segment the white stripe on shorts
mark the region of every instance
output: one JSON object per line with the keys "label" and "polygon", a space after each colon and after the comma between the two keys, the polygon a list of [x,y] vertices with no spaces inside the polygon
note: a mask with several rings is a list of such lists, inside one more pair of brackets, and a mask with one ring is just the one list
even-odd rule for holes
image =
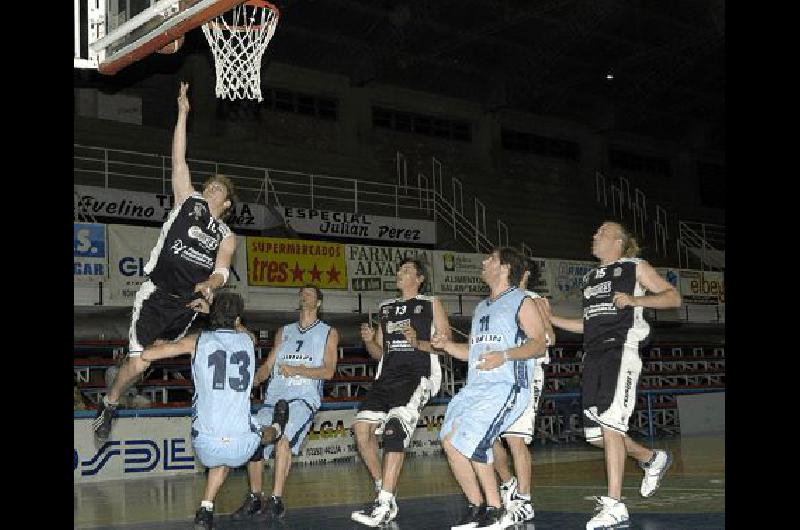
{"label": "white stripe on shorts", "polygon": [[135,296],[130,328],[129,329],[129,351],[128,355],[133,357],[141,355],[144,347],[139,343],[136,332],[136,326],[143,303],[156,291],[156,285],[151,281],[146,279],[141,285]]}

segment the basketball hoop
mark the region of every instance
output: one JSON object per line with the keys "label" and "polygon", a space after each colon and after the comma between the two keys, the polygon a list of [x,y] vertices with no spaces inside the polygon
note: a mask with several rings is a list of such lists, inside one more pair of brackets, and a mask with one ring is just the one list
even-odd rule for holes
{"label": "basketball hoop", "polygon": [[202,29],[215,58],[216,82],[215,91],[218,98],[234,100],[239,99],[252,99],[263,100],[260,84],[260,74],[262,57],[275,31],[280,15],[278,8],[268,2],[261,0],[249,0],[203,25]]}

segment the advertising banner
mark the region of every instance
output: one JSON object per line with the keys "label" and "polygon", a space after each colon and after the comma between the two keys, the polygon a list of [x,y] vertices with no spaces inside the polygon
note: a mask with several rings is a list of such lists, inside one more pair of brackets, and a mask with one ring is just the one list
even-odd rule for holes
{"label": "advertising banner", "polygon": [[459,253],[448,251],[433,251],[433,268],[435,283],[433,290],[436,295],[457,294],[483,296],[489,296],[489,286],[481,279],[482,261],[486,258],[486,254],[474,253]]}
{"label": "advertising banner", "polygon": [[724,276],[722,272],[710,271],[686,270],[680,270],[680,293],[685,304],[713,305],[725,303]]}
{"label": "advertising banner", "polygon": [[656,272],[670,283],[674,287],[680,292],[680,270],[671,268],[660,268],[656,268]]}
{"label": "advertising banner", "polygon": [[202,469],[201,463],[195,461],[190,434],[191,417],[155,417],[119,418],[114,422],[114,437],[99,448],[95,445],[91,419],[74,419],[74,446],[73,477],[74,483],[95,482],[109,480],[166,476],[193,473]]}
{"label": "advertising banner", "polygon": [[380,291],[391,293],[397,292],[396,281],[397,268],[405,258],[412,258],[417,259],[423,264],[427,273],[426,280],[421,289],[421,293],[429,295],[432,291],[432,286],[435,282],[435,275],[433,269],[433,251],[413,248],[383,247],[347,244],[346,248],[347,264],[347,275],[349,279],[349,288],[351,292]]}
{"label": "advertising banner", "polygon": [[101,281],[107,279],[108,253],[105,224],[81,223],[74,223],[73,237],[74,259],[74,282],[92,282]]}
{"label": "advertising banner", "polygon": [[111,300],[129,305],[133,304],[135,295],[141,285],[145,280],[144,267],[149,259],[150,254],[158,239],[160,229],[153,227],[142,227],[122,225],[108,225],[109,255],[109,270],[108,295]]}
{"label": "advertising banner", "polygon": [[390,217],[293,207],[284,207],[280,211],[288,227],[300,233],[340,237],[373,239],[402,244],[404,243],[431,244],[436,244],[435,223],[430,221]]}
{"label": "advertising banner", "polygon": [[[159,237],[160,229],[153,227],[139,227],[123,225],[108,225],[109,253],[109,270],[108,293],[111,300],[132,305],[137,291],[146,278],[144,268]],[[240,293],[247,302],[247,286],[244,274],[246,270],[246,237],[238,236],[236,249],[230,268],[228,282],[221,289]]]}
{"label": "advertising banner", "polygon": [[[355,409],[327,410],[320,411],[315,415],[312,426],[301,449],[300,454],[295,458],[295,462],[310,463],[323,463],[350,460],[358,456],[356,441],[351,430],[355,415]],[[446,409],[446,405],[433,405],[423,408],[417,427],[409,445],[408,451],[419,456],[437,454],[441,452],[441,444],[439,438],[439,433]]]}
{"label": "advertising banner", "polygon": [[575,308],[582,308],[582,283],[584,275],[597,266],[596,262],[564,260],[547,260],[550,292],[554,304]]}
{"label": "advertising banner", "polygon": [[247,237],[246,245],[248,286],[300,287],[309,283],[324,289],[347,289],[347,268],[345,258],[345,245],[337,243],[309,241],[293,239],[260,237]]}
{"label": "advertising banner", "polygon": [[[89,186],[74,185],[74,189],[79,198],[78,206],[83,213],[97,217],[107,217],[145,221],[164,222],[174,205],[174,197],[172,193],[158,194]],[[283,220],[262,204],[248,203],[237,203],[227,223],[233,229],[254,229],[261,230],[283,225]]]}

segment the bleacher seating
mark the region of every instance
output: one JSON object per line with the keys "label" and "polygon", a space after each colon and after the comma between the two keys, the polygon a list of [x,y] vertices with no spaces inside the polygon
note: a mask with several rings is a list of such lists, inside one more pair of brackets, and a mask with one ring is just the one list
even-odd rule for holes
{"label": "bleacher seating", "polygon": [[[631,424],[631,432],[646,435],[652,431],[657,434],[676,434],[679,430],[677,395],[669,392],[702,391],[711,388],[725,388],[725,345],[659,344],[643,349],[642,354],[643,365],[634,415]],[[545,369],[545,386],[537,419],[536,439],[542,443],[572,441],[581,438],[582,414],[580,408],[580,380],[583,352],[581,343],[563,343],[551,351],[551,360]],[[323,399],[324,403],[344,403],[362,401],[374,379],[377,363],[361,345],[339,347],[336,374],[332,380],[325,382]],[[189,407],[192,390],[190,358],[184,356],[154,362],[139,389],[153,401],[151,407]],[[79,389],[95,404],[105,393],[104,370],[115,364],[112,354],[124,352],[126,342],[118,340],[103,341],[75,341],[73,367]],[[465,363],[456,360],[449,364],[445,362],[443,369],[453,373],[443,374],[443,381],[449,377],[455,379],[456,389],[463,385],[466,376]],[[257,367],[265,362],[272,343],[260,342],[256,349]],[[266,386],[262,385],[252,396],[254,406],[262,402]],[[644,391],[656,391],[648,396]]]}

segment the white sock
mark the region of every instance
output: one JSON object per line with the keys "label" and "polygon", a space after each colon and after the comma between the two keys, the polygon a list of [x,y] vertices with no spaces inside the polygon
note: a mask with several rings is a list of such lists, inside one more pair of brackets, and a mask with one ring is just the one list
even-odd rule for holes
{"label": "white sock", "polygon": [[382,489],[382,480],[380,479],[374,481],[375,485],[375,488],[377,491],[381,491]]}
{"label": "white sock", "polygon": [[394,497],[394,494],[385,490],[381,489],[379,492],[378,497],[378,501],[382,503],[386,502],[390,502]]}
{"label": "white sock", "polygon": [[203,500],[200,505],[202,509],[203,508],[206,508],[213,511],[214,503],[211,501],[207,501]]}
{"label": "white sock", "polygon": [[103,397],[103,401],[104,405],[109,406],[115,406],[119,403],[111,403],[109,400],[107,395],[104,395]]}

